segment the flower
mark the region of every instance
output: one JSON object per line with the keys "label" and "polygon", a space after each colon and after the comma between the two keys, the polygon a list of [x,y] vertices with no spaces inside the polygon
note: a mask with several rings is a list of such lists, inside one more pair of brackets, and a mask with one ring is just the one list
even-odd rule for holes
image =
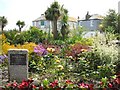
{"label": "flower", "polygon": [[7,57],[6,55],[0,55],[0,63],[3,63],[4,61]]}
{"label": "flower", "polygon": [[100,66],[96,66],[100,69],[102,67]]}
{"label": "flower", "polygon": [[112,88],[113,86],[110,82],[108,85],[109,88]]}
{"label": "flower", "polygon": [[11,85],[14,87],[17,87],[18,83],[17,85],[17,82],[15,82]]}
{"label": "flower", "polygon": [[77,85],[81,88],[89,88],[89,85],[84,83],[81,83]]}
{"label": "flower", "polygon": [[48,85],[52,88],[56,88],[54,87],[58,86],[58,80],[53,81],[55,82],[50,83],[50,85]]}
{"label": "flower", "polygon": [[59,70],[63,70],[64,69],[62,65],[59,65],[57,66]]}
{"label": "flower", "polygon": [[32,88],[35,89],[37,87],[34,85],[32,85]]}
{"label": "flower", "polygon": [[54,62],[59,63],[60,63],[60,59],[59,61],[58,59]]}
{"label": "flower", "polygon": [[53,48],[49,48],[48,46],[47,51],[51,53],[55,52],[55,49]]}
{"label": "flower", "polygon": [[43,44],[40,44],[35,47],[34,48],[34,52],[41,56],[43,56],[47,54],[47,50],[41,45]]}
{"label": "flower", "polygon": [[72,84],[74,83],[70,80],[66,80],[66,84]]}
{"label": "flower", "polygon": [[82,52],[87,52],[89,50],[85,49],[81,49]]}
{"label": "flower", "polygon": [[10,87],[11,87],[11,83],[8,83],[6,86],[7,88]]}

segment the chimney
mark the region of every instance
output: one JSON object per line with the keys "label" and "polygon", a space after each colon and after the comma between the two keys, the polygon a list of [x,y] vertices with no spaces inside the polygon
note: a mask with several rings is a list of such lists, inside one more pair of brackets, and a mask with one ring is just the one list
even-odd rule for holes
{"label": "chimney", "polygon": [[41,19],[44,19],[44,14],[41,14]]}

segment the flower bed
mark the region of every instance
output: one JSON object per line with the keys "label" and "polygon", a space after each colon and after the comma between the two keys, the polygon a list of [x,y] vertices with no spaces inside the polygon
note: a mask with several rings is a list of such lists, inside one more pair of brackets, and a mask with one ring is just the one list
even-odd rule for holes
{"label": "flower bed", "polygon": [[39,85],[35,85],[34,82],[35,81],[31,79],[25,80],[24,80],[20,83],[15,82],[17,81],[11,82],[5,85],[2,89],[3,90],[45,90],[47,89],[54,90],[52,89],[56,90],[71,89],[69,88],[74,89],[82,89],[84,88],[86,90],[94,90],[96,88],[101,88],[101,90],[108,90],[106,89],[113,90],[119,90],[120,86],[120,75],[116,75],[118,76],[114,79],[109,80],[106,78],[102,78],[102,80],[95,85],[94,82],[90,81],[92,82],[87,83],[81,80],[78,82],[77,82],[70,80],[63,80],[65,81],[61,83],[60,81],[56,80],[55,80],[51,82],[46,79],[42,81]]}

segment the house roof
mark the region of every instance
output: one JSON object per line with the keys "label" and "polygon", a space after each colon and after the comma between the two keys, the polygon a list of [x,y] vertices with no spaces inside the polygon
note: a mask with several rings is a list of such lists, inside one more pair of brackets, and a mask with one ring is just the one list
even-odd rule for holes
{"label": "house roof", "polygon": [[[34,20],[33,21],[33,22],[42,20],[46,20],[45,16],[42,14],[41,16]],[[68,17],[68,21],[75,22],[77,21],[77,19],[73,17]]]}
{"label": "house roof", "polygon": [[46,20],[45,16],[42,14],[41,16],[34,20],[33,19],[33,23],[35,21]]}
{"label": "house roof", "polygon": [[77,19],[73,17],[68,17],[68,21],[77,22]]}
{"label": "house roof", "polygon": [[95,14],[91,15],[91,17],[87,20],[84,18],[80,19],[79,21],[83,21],[96,20],[100,20],[104,19],[104,17],[98,14]]}
{"label": "house roof", "polygon": [[92,16],[88,19],[103,19],[104,17],[98,14],[95,14],[91,15]]}

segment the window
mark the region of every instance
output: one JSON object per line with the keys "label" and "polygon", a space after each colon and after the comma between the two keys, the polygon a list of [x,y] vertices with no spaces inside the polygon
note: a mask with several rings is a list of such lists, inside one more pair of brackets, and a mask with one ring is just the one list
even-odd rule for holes
{"label": "window", "polygon": [[41,21],[41,26],[44,26],[44,21]]}
{"label": "window", "polygon": [[93,27],[93,20],[90,21],[90,26]]}

